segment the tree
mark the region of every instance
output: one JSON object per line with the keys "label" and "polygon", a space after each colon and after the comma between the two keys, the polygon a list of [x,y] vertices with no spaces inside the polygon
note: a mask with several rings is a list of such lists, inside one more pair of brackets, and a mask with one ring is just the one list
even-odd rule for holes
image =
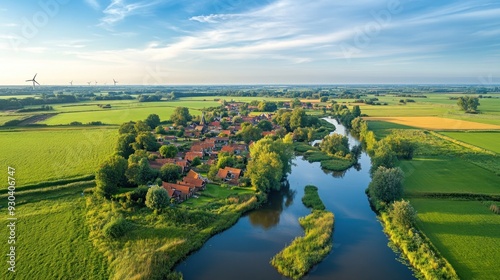
{"label": "tree", "polygon": [[261,129],[263,131],[271,131],[273,130],[273,126],[271,122],[267,120],[261,120],[257,125],[257,127]]}
{"label": "tree", "polygon": [[371,158],[372,165],[371,169],[372,171],[377,170],[378,167],[383,166],[387,168],[395,167],[397,163],[397,156],[396,154],[390,145],[385,141],[379,141],[376,145],[376,146],[373,152],[373,156]]}
{"label": "tree", "polygon": [[342,157],[349,153],[349,149],[348,138],[345,136],[335,133],[330,135],[325,136],[320,144],[320,149],[324,152],[331,155],[335,155],[342,156]]}
{"label": "tree", "polygon": [[199,157],[195,157],[191,163],[191,166],[197,166],[201,164],[202,163],[200,158]]}
{"label": "tree", "polygon": [[409,201],[403,200],[399,201],[395,201],[392,205],[389,211],[389,216],[395,224],[400,226],[404,228],[409,228],[414,225],[416,218],[416,211],[412,206]]}
{"label": "tree", "polygon": [[155,132],[156,134],[160,134],[164,135],[167,134],[166,131],[163,126],[160,125],[155,128]]}
{"label": "tree", "polygon": [[465,111],[467,113],[475,113],[477,112],[477,108],[480,104],[479,105],[479,100],[477,97],[467,96],[463,96],[458,98],[457,104],[461,110]]}
{"label": "tree", "polygon": [[359,105],[355,105],[353,108],[353,109],[351,113],[354,118],[360,117],[361,115],[361,111]]}
{"label": "tree", "polygon": [[278,190],[280,187],[280,181],[283,175],[282,168],[283,170],[283,164],[281,163],[279,155],[274,152],[262,152],[259,158],[253,158],[247,166],[247,170],[246,175],[251,181],[252,185],[264,192],[267,192],[271,190]]}
{"label": "tree", "polygon": [[132,144],[135,143],[135,138],[136,138],[135,134],[131,133],[126,133],[128,134],[121,134],[118,139],[116,147],[116,150],[117,154],[127,159],[130,155],[134,153],[134,148],[133,150]]}
{"label": "tree", "polygon": [[[298,127],[300,128],[296,128],[293,133],[293,139],[300,142],[307,141],[308,141],[309,137],[309,132],[310,132],[313,130],[309,128],[304,128]],[[312,137],[312,132],[310,136]]]}
{"label": "tree", "polygon": [[136,134],[136,131],[134,126],[135,124],[135,122],[129,121],[131,122],[127,122],[120,125],[119,130],[119,134]]}
{"label": "tree", "polygon": [[285,174],[291,171],[291,161],[294,155],[291,138],[292,138],[291,133],[284,139],[280,139],[274,140],[270,137],[266,137],[256,142],[251,146],[250,151],[250,158],[257,159],[261,157],[261,153],[269,152],[273,152],[279,155],[280,162],[282,163],[282,174]]}
{"label": "tree", "polygon": [[302,107],[302,102],[297,98],[296,98],[291,102],[292,108],[298,108]]}
{"label": "tree", "polygon": [[165,208],[169,205],[169,198],[167,190],[162,187],[156,186],[154,186],[149,189],[146,195],[146,201],[145,203],[147,207],[153,210],[159,211]]}
{"label": "tree", "polygon": [[192,120],[192,117],[189,112],[189,109],[185,107],[177,107],[170,117],[171,121],[178,125],[186,126],[188,122]]}
{"label": "tree", "polygon": [[376,199],[383,202],[388,203],[400,199],[403,193],[403,185],[404,175],[403,171],[399,168],[387,168],[383,166],[379,166],[375,171],[371,182],[369,185],[369,191],[371,196]]}
{"label": "tree", "polygon": [[170,163],[165,163],[160,169],[160,177],[163,181],[170,182],[174,182],[180,178],[182,173],[182,169],[179,165]]}
{"label": "tree", "polygon": [[95,179],[96,181],[96,194],[109,198],[113,194],[117,192],[120,186],[126,185],[126,180],[125,173],[127,169],[128,165],[127,160],[120,156],[114,155],[109,158],[102,163],[97,170]]}
{"label": "tree", "polygon": [[324,96],[320,98],[320,102],[327,102],[328,100],[328,96]]}
{"label": "tree", "polygon": [[386,141],[391,147],[391,148],[396,154],[398,158],[403,159],[411,160],[413,157],[414,152],[416,148],[416,144],[413,142],[393,134],[392,134],[388,136],[382,141]]}
{"label": "tree", "polygon": [[134,128],[137,134],[145,132],[149,132],[151,129],[148,124],[144,121],[138,121],[134,124]]}
{"label": "tree", "polygon": [[252,141],[256,141],[262,138],[262,130],[259,128],[249,123],[243,123],[241,126],[241,130],[235,135],[238,137],[243,141],[248,144]]}
{"label": "tree", "polygon": [[145,121],[148,126],[152,129],[156,128],[160,123],[160,117],[156,114],[150,114],[146,119]]}
{"label": "tree", "polygon": [[273,112],[277,110],[277,104],[274,102],[265,101],[261,101],[258,106],[259,111],[264,112]]}
{"label": "tree", "polygon": [[164,145],[160,147],[159,151],[161,155],[162,156],[166,158],[173,158],[177,155],[178,151],[178,149],[175,145],[169,144],[171,145]]}
{"label": "tree", "polygon": [[139,149],[144,149],[148,151],[157,151],[160,145],[152,134],[148,132],[143,132],[139,134],[138,134],[136,138],[136,144],[134,145],[134,149],[138,150]]}
{"label": "tree", "polygon": [[293,114],[289,111],[285,111],[287,110],[280,109],[273,118],[273,121],[277,124],[284,128],[289,132],[293,131],[290,126],[290,119],[292,115]]}
{"label": "tree", "polygon": [[293,110],[290,118],[290,129],[293,130],[294,130],[299,127],[304,127],[306,124],[307,117],[305,112],[304,110],[300,108],[297,108]]}
{"label": "tree", "polygon": [[152,180],[153,180],[156,174],[152,170],[150,166],[149,165],[147,158],[143,158],[137,163],[129,163],[128,169],[125,173],[125,175],[129,181],[133,184],[138,185],[145,185]]}

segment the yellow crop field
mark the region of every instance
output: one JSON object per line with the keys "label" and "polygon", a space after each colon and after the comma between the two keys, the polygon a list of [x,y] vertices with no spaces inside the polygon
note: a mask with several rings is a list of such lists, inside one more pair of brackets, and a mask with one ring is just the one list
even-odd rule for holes
{"label": "yellow crop field", "polygon": [[446,118],[436,117],[366,117],[362,119],[369,121],[384,121],[403,125],[426,129],[433,130],[500,130],[500,125],[486,124],[473,122]]}

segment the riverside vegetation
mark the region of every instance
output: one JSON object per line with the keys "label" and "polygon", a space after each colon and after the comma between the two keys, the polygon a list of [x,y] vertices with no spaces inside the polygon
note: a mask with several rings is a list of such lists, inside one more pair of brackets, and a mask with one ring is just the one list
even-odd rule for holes
{"label": "riverside vegetation", "polygon": [[334,220],[334,216],[332,212],[325,210],[325,207],[319,196],[317,187],[309,185],[305,187],[304,194],[302,201],[305,206],[312,209],[312,213],[304,217],[299,218],[299,224],[303,227],[305,232],[303,236],[295,238],[291,243],[271,259],[271,264],[283,275],[295,279],[299,279],[305,275],[312,267],[323,260],[332,248],[332,237]]}
{"label": "riverside vegetation", "polygon": [[[492,152],[446,137],[434,132],[429,132],[406,127],[382,126],[379,122],[375,122],[378,141],[374,140],[375,134],[367,128],[372,126],[372,122],[368,125],[362,121],[356,121],[354,130],[365,142],[366,146],[372,145],[373,162],[382,162],[382,166],[388,165],[392,168],[401,168],[406,178],[403,183],[402,171],[399,176],[391,177],[389,181],[400,180],[400,185],[391,192],[394,196],[388,200],[373,191],[378,187],[387,186],[387,180],[382,184],[377,178],[378,169],[374,171],[373,180],[368,191],[372,203],[377,211],[390,239],[402,252],[410,264],[416,269],[418,277],[429,279],[455,279],[459,277],[479,279],[487,279],[496,274],[495,270],[484,258],[484,254],[497,255],[496,248],[499,240],[488,233],[495,231],[495,220],[499,219],[487,208],[493,205],[491,201],[500,199],[498,187],[500,180],[494,173],[498,171],[499,164],[498,157]],[[402,226],[395,222],[392,201],[397,201],[403,197],[416,207],[418,218],[410,225]],[[413,143],[413,160],[403,159],[401,149],[404,145],[393,145],[384,153],[375,153],[386,142],[394,142],[394,138]],[[482,225],[477,224],[476,216],[471,216],[470,212],[481,214]],[[469,226],[455,226],[457,222],[463,223],[470,220]],[[443,231],[450,232],[445,236],[437,234]],[[449,137],[456,133],[444,133]],[[475,146],[481,146],[475,138]],[[382,156],[383,160],[379,160],[376,156]],[[486,141],[484,147],[489,147]]]}

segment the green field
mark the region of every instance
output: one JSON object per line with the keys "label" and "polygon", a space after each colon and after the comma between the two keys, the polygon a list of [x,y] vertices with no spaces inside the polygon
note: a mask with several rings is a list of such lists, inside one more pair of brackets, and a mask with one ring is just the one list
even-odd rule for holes
{"label": "green field", "polygon": [[[426,94],[428,98],[409,98],[415,100],[415,103],[408,103],[405,105],[398,104],[400,99],[407,99],[391,96],[379,96],[379,102],[385,102],[389,104],[385,106],[361,105],[362,113],[372,117],[401,117],[424,116],[432,116],[456,119],[483,123],[500,125],[500,99],[496,98],[488,99],[481,99],[479,109],[481,114],[467,114],[460,110],[456,104],[456,100],[450,100],[449,97],[454,97],[463,96],[463,94]],[[345,102],[346,100],[339,99],[338,102]],[[354,100],[347,100],[349,102]]]}
{"label": "green field", "polygon": [[[0,131],[0,152],[3,167],[6,171],[8,165],[16,168],[16,178],[18,187],[33,183],[92,174],[102,160],[112,154],[117,136],[117,128],[93,128],[91,129],[32,129],[28,130]],[[6,182],[6,173],[2,173],[0,178]]]}
{"label": "green field", "polygon": [[[106,124],[114,124],[118,125],[125,122],[141,120],[146,119],[149,114],[158,114],[161,120],[168,120],[176,107],[189,107],[191,115],[201,115],[201,109],[220,105],[217,101],[182,101],[148,102],[140,103],[136,101],[131,101],[109,102],[104,101],[91,103],[66,105],[61,105],[54,108],[56,112],[60,112],[60,114],[43,121],[41,123],[52,125],[68,124],[74,121],[85,123],[96,121],[100,121]],[[96,104],[111,104],[112,108],[108,109],[99,108]]]}
{"label": "green field", "polygon": [[418,225],[426,234],[444,257],[450,262],[462,279],[497,279],[500,274],[500,267],[498,263],[500,256],[500,215],[493,214],[488,208],[488,202],[468,201],[458,201],[427,199],[411,199],[411,203],[417,211],[419,220]]}
{"label": "green field", "polygon": [[367,121],[369,130],[373,131],[374,132],[377,139],[379,139],[383,138],[388,135],[391,134],[394,129],[416,129],[413,127],[411,127],[403,125],[390,122],[382,121]]}
{"label": "green field", "polygon": [[451,137],[463,142],[479,147],[498,153],[500,153],[500,133],[494,132],[442,132],[441,134]]}
{"label": "green field", "polygon": [[420,192],[431,193],[467,193],[490,194],[500,194],[500,177],[486,170],[464,160],[457,158],[425,158],[419,157],[409,161],[403,161],[399,163],[405,174],[405,178],[404,187],[407,194]]}
{"label": "green field", "polygon": [[[37,279],[109,279],[107,260],[92,244],[87,236],[89,232],[85,225],[85,199],[79,193],[71,196],[40,201],[26,204],[16,207],[16,215],[17,219],[16,230],[17,237],[16,246],[16,271],[15,276],[7,271],[7,265],[4,260],[2,267],[2,279],[28,280]],[[7,226],[2,226],[0,232],[2,236],[8,237]],[[9,253],[6,240],[2,244],[2,253]]]}

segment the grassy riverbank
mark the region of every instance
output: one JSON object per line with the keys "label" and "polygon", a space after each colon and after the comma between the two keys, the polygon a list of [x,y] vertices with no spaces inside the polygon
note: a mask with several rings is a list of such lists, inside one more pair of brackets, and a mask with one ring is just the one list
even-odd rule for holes
{"label": "grassy riverbank", "polygon": [[325,210],[325,207],[318,194],[316,186],[306,186],[304,196],[302,200],[306,207],[312,208],[312,213],[305,217],[299,218],[299,223],[304,229],[305,235],[294,239],[290,245],[285,248],[272,258],[271,263],[282,275],[295,279],[299,279],[305,275],[314,265],[322,261],[332,249],[332,243],[331,239],[333,231],[334,217],[333,213]]}
{"label": "grassy riverbank", "polygon": [[[173,267],[190,253],[200,248],[211,236],[228,228],[235,223],[243,213],[255,207],[258,203],[257,195],[246,190],[218,190],[219,186],[212,185],[206,191],[206,195],[211,197],[210,204],[201,203],[199,208],[192,205],[172,207],[158,214],[153,213],[149,208],[137,208],[123,209],[117,202],[95,197],[88,198],[86,202],[87,208],[86,222],[90,230],[90,238],[97,249],[107,257],[110,273],[114,279],[180,279],[181,275],[172,271]],[[104,235],[103,230],[110,220],[122,218],[127,221],[129,229],[122,237],[111,239]]]}

